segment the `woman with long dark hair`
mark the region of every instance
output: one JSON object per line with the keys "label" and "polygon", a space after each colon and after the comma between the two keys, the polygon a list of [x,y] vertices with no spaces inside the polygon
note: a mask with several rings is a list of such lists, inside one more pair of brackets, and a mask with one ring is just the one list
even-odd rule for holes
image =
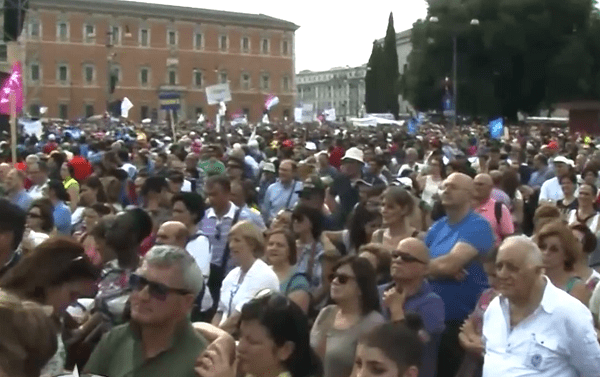
{"label": "woman with long dark hair", "polygon": [[324,362],[324,377],[349,377],[352,371],[357,342],[360,337],[375,326],[384,322],[383,316],[379,313],[380,307],[375,270],[368,260],[355,256],[348,256],[339,261],[331,277],[331,298],[335,304],[323,308],[319,314],[311,331],[311,345]]}
{"label": "woman with long dark hair", "polygon": [[341,231],[328,231],[323,233],[335,246],[344,246],[344,254],[349,255],[357,254],[361,246],[369,244],[375,231],[380,228],[382,223],[380,211],[376,210],[370,209],[365,206],[358,205],[353,211],[350,216],[348,228]]}

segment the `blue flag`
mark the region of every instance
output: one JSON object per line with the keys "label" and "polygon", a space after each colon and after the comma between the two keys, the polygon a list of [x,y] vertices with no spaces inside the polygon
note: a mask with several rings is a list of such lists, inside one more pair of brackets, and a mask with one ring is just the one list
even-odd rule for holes
{"label": "blue flag", "polygon": [[416,119],[410,119],[408,122],[408,130],[409,134],[413,135],[416,134],[417,130],[417,121],[414,120]]}
{"label": "blue flag", "polygon": [[505,131],[503,129],[504,127],[502,118],[498,118],[491,121],[490,120],[489,126],[489,130],[491,138],[500,139]]}

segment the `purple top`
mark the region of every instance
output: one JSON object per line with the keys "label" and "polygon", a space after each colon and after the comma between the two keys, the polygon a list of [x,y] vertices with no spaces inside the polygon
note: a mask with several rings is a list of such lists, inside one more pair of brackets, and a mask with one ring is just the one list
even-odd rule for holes
{"label": "purple top", "polygon": [[[445,311],[444,304],[440,296],[435,293],[428,282],[424,281],[419,291],[414,295],[407,298],[404,305],[404,309],[405,313],[412,313],[419,314],[423,320],[424,326],[430,338],[429,342],[424,346],[423,351],[422,367],[418,374],[423,377],[434,377],[436,374],[438,350],[440,345],[441,335],[445,328]],[[379,286],[378,288],[381,300],[383,303],[383,293],[394,285],[393,281],[392,283]],[[391,314],[388,308],[384,308],[383,314],[386,319],[390,320]]]}

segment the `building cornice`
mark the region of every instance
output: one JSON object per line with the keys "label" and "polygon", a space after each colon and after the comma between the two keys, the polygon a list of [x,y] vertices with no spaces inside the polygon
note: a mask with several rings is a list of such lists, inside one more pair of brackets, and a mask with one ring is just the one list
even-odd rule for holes
{"label": "building cornice", "polygon": [[196,8],[117,0],[30,0],[30,9],[50,9],[67,12],[79,11],[92,13],[111,14],[120,17],[138,17],[166,19],[199,23],[203,22],[230,25],[246,26],[295,32],[300,27],[291,22],[275,18],[262,14],[251,14]]}

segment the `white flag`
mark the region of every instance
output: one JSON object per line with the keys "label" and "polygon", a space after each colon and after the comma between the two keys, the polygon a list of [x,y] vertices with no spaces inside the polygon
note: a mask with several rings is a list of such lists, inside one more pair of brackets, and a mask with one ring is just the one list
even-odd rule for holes
{"label": "white flag", "polygon": [[133,105],[130,100],[126,97],[124,97],[121,104],[121,115],[123,118],[127,118],[129,110],[133,107]]}

